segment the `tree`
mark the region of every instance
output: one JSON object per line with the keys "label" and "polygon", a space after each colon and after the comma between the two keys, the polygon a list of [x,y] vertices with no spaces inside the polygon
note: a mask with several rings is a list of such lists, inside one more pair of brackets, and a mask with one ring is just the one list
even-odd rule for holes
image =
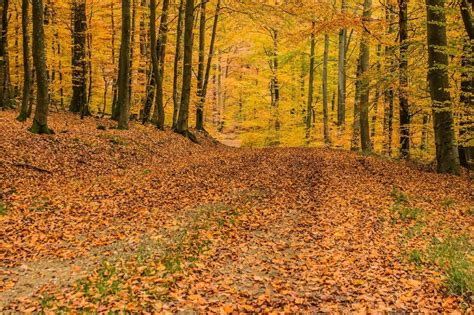
{"label": "tree", "polygon": [[73,92],[71,102],[69,108],[71,112],[86,114],[88,114],[87,99],[87,71],[86,48],[87,19],[86,14],[86,0],[72,0],[72,42],[73,40],[72,49],[72,57],[71,61],[72,65],[72,86]]}
{"label": "tree", "polygon": [[182,39],[183,27],[184,5],[184,1],[180,0],[178,11],[178,17],[176,35],[176,45],[174,58],[173,77],[173,108],[172,125],[172,129],[175,129],[179,111],[179,81],[180,67],[181,53]]}
{"label": "tree", "polygon": [[190,132],[188,128],[189,108],[191,93],[192,68],[193,50],[193,31],[194,9],[194,0],[186,0],[184,20],[184,44],[183,67],[183,74],[181,98],[180,106],[175,131],[176,132],[191,139],[191,140],[196,141],[194,135]]}
{"label": "tree", "polygon": [[329,47],[329,35],[326,33],[324,37],[324,46],[323,69],[323,88],[322,86],[323,92],[323,114],[324,136],[324,141],[326,145],[330,145],[331,142],[330,137],[329,125],[328,110],[328,69]]}
{"label": "tree", "polygon": [[49,95],[48,94],[49,86],[48,81],[46,64],[45,41],[43,21],[44,23],[43,15],[44,9],[42,0],[32,0],[33,16],[33,58],[36,71],[37,93],[37,103],[32,126],[30,130],[32,133],[43,134],[51,134],[52,130],[48,128]]}
{"label": "tree", "polygon": [[458,148],[461,165],[468,168],[472,168],[472,161],[474,158],[474,145],[472,144],[474,132],[474,127],[473,123],[474,115],[474,76],[471,71],[474,67],[473,55],[474,57],[474,26],[472,14],[472,11],[467,0],[461,0],[460,3],[461,16],[464,24],[467,36],[467,41],[463,47],[463,52],[461,60],[462,71],[461,76],[461,98],[462,114],[460,118],[459,144]]}
{"label": "tree", "polygon": [[31,74],[30,51],[30,44],[29,27],[28,29],[29,21],[29,0],[22,0],[22,19],[23,53],[23,68],[24,72],[23,79],[24,83],[23,85],[22,102],[19,115],[16,120],[23,122],[28,118],[28,110],[30,98],[31,82]]}
{"label": "tree", "polygon": [[408,97],[408,19],[408,0],[399,0],[399,40],[400,44],[399,49],[400,54],[399,73],[399,92],[400,122],[400,157],[404,159],[408,158],[410,151],[410,117]]}
{"label": "tree", "polygon": [[315,57],[315,21],[312,22],[312,27],[310,43],[310,52],[309,73],[308,96],[307,108],[306,113],[306,140],[308,144],[310,141],[310,135],[312,122],[314,118],[313,115],[313,99],[314,79]]}
{"label": "tree", "polygon": [[[156,81],[156,112],[157,120],[156,124],[158,129],[164,130],[165,115],[163,97],[163,88],[164,70],[166,47],[167,42],[168,22],[167,23],[169,4],[169,0],[163,0],[163,4],[161,18],[160,23],[159,36],[158,40],[156,44],[156,51],[155,62],[152,58],[152,62],[156,63],[155,71]],[[152,56],[153,58],[153,43],[152,45]]]}
{"label": "tree", "polygon": [[[339,32],[338,55],[338,84],[337,88],[338,94],[338,99],[337,124],[339,127],[343,127],[345,123],[345,111],[346,89],[346,43],[347,29],[343,27]],[[345,14],[347,9],[347,5],[346,0],[342,0],[341,10],[341,14]]]}
{"label": "tree", "polygon": [[8,16],[9,0],[0,0],[0,108],[10,107],[10,91],[9,93],[10,85],[9,66],[8,49],[7,51],[8,43]]}
{"label": "tree", "polygon": [[455,143],[455,136],[453,127],[452,104],[449,89],[448,67],[449,63],[447,49],[446,20],[444,5],[444,0],[426,0],[427,20],[428,67],[429,65],[428,75],[433,115],[436,150],[437,170],[441,173],[446,173],[459,174],[459,158]]}
{"label": "tree", "polygon": [[130,57],[131,35],[131,5],[130,0],[122,0],[122,34],[120,50],[119,70],[118,87],[117,106],[119,110],[119,114],[118,129],[128,129],[130,102],[129,88],[130,82],[129,78],[130,74]]}
{"label": "tree", "polygon": [[[361,146],[363,152],[371,152],[371,145],[369,129],[369,79],[368,75],[369,65],[370,49],[369,38],[370,34],[365,26],[360,46],[360,69],[361,83],[360,90],[361,88],[360,101],[360,124]],[[371,12],[372,0],[364,0],[364,5],[363,22],[368,22],[371,17]]]}

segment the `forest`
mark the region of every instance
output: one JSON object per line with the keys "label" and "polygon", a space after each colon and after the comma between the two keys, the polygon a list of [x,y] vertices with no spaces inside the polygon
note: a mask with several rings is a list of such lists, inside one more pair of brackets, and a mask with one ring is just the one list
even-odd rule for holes
{"label": "forest", "polygon": [[11,313],[299,313],[474,312],[474,194],[471,175],[474,167],[474,1],[468,0],[127,0],[0,0],[0,312]]}

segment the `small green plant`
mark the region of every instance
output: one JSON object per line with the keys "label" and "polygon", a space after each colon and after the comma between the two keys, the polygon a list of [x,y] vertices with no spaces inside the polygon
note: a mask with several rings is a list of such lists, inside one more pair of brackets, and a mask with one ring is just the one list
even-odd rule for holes
{"label": "small green plant", "polygon": [[6,203],[4,203],[4,202],[0,200],[0,216],[3,216],[7,214],[8,210]]}
{"label": "small green plant", "polygon": [[474,293],[474,262],[472,258],[474,254],[474,246],[466,236],[450,236],[445,239],[434,238],[429,250],[431,260],[444,271],[446,278],[446,285],[450,293],[453,294],[467,297]]}
{"label": "small green plant", "polygon": [[407,195],[401,191],[396,187],[394,187],[391,192],[391,196],[394,200],[396,205],[397,204],[404,204],[408,203],[409,200]]}
{"label": "small green plant", "polygon": [[421,266],[423,262],[422,256],[422,252],[416,248],[409,253],[408,261],[416,265],[417,266]]}
{"label": "small green plant", "polygon": [[454,200],[453,200],[450,198],[446,198],[441,201],[441,205],[446,208],[451,208],[454,204]]}
{"label": "small green plant", "polygon": [[41,297],[40,303],[42,308],[44,309],[51,308],[53,305],[54,300],[55,302],[55,297],[51,295],[47,294],[45,294],[45,295]]}

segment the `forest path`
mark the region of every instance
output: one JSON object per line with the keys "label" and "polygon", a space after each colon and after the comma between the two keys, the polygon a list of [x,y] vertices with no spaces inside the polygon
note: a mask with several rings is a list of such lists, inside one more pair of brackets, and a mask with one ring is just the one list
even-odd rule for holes
{"label": "forest path", "polygon": [[[0,290],[6,292],[18,289],[20,274],[8,274],[22,266],[48,266],[48,261],[60,260],[61,273],[73,273],[77,262],[97,252],[97,264],[85,265],[79,272],[89,274],[76,283],[76,276],[59,284],[52,281],[40,289],[33,297],[11,302],[4,310],[22,311],[48,309],[103,311],[116,310],[169,312],[264,313],[275,311],[289,313],[322,311],[413,310],[436,312],[460,309],[463,299],[448,296],[442,284],[442,274],[431,264],[419,268],[407,259],[411,250],[426,248],[434,237],[445,238],[445,230],[454,235],[473,233],[472,205],[474,200],[471,184],[467,179],[424,172],[403,164],[345,151],[301,148],[241,149],[224,147],[201,135],[199,146],[170,132],[160,133],[152,127],[135,126],[126,132],[109,129],[102,131],[95,128],[98,123],[110,127],[112,122],[90,118],[83,121],[69,114],[55,114],[51,120],[58,134],[49,137],[31,136],[8,112],[0,117],[0,151],[5,152],[1,160],[0,187],[7,214],[0,216],[0,261],[3,266]],[[421,216],[400,220],[402,214],[394,211],[394,191],[403,191],[409,200],[410,209],[420,209]]]}

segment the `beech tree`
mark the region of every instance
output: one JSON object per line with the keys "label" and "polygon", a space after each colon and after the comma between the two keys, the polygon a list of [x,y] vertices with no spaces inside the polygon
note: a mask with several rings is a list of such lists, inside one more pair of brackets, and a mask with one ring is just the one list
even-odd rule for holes
{"label": "beech tree", "polygon": [[449,88],[448,68],[449,62],[447,48],[446,21],[444,0],[426,0],[427,20],[428,65],[429,65],[428,75],[433,115],[436,151],[437,169],[439,173],[446,173],[459,174],[460,167],[458,152],[455,143],[454,125],[452,111],[452,103]]}
{"label": "beech tree", "polygon": [[117,105],[116,105],[119,110],[119,114],[118,129],[128,129],[130,102],[130,56],[131,34],[131,5],[130,0],[122,0],[122,34],[120,50],[119,69],[118,86]]}
{"label": "beech tree", "polygon": [[30,47],[29,24],[29,0],[22,0],[22,37],[23,41],[22,45],[23,51],[23,84],[22,101],[19,115],[16,120],[23,122],[28,118],[28,110],[30,101],[31,79]]}
{"label": "beech tree", "polygon": [[8,16],[9,0],[0,0],[0,108],[10,107],[10,82],[9,67],[8,44]]}
{"label": "beech tree", "polygon": [[30,130],[32,133],[45,134],[51,134],[52,130],[48,128],[49,95],[48,94],[49,86],[47,73],[45,48],[44,21],[43,15],[44,9],[43,4],[43,0],[32,0],[33,24],[33,59],[36,72],[37,94],[37,101],[35,113],[32,126]]}

